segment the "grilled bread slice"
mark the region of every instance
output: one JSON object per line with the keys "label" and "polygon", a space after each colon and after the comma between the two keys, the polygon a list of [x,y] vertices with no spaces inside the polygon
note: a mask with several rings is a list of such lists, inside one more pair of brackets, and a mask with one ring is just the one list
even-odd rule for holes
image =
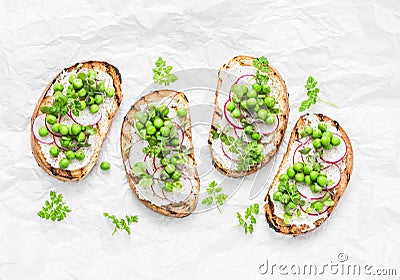
{"label": "grilled bread slice", "polygon": [[257,69],[253,65],[254,57],[246,56],[236,56],[220,68],[217,87],[215,95],[214,112],[208,140],[209,146],[212,156],[214,167],[222,174],[232,177],[242,177],[253,173],[260,169],[268,163],[278,149],[282,141],[287,126],[289,111],[288,99],[289,95],[284,81],[275,68],[270,65],[268,74],[269,78],[269,85],[271,90],[271,94],[276,100],[276,105],[279,109],[279,114],[277,114],[277,125],[272,133],[268,134],[259,141],[264,145],[263,160],[258,164],[250,166],[247,170],[239,172],[237,162],[226,157],[226,150],[225,152],[220,138],[215,139],[214,135],[220,130],[229,126],[224,110],[224,104],[227,102],[230,90],[236,79],[244,75],[255,74]]}
{"label": "grilled bread slice", "polygon": [[[158,90],[150,93],[140,98],[131,108],[126,115],[122,125],[120,143],[121,151],[127,177],[130,185],[135,194],[143,204],[152,210],[163,215],[180,218],[190,215],[197,206],[198,195],[200,186],[200,182],[196,166],[192,141],[191,121],[188,101],[184,93],[171,90]],[[140,178],[133,173],[133,167],[135,163],[141,161],[146,162],[147,166],[146,172],[158,179],[156,174],[160,167],[160,159],[156,157],[150,158],[143,153],[143,149],[146,145],[146,141],[141,138],[139,133],[135,126],[135,113],[146,111],[150,105],[158,106],[162,104],[166,105],[169,109],[168,116],[175,122],[182,132],[181,145],[187,151],[186,156],[186,163],[181,166],[183,186],[181,190],[175,190],[171,192],[165,191],[161,183],[159,185],[155,179],[152,186],[143,186],[139,185]],[[183,118],[178,118],[175,111],[179,108],[186,108],[188,114]]]}
{"label": "grilled bread slice", "polygon": [[[277,232],[288,235],[294,236],[306,233],[314,230],[324,223],[332,213],[346,189],[350,179],[353,167],[353,152],[351,143],[346,133],[339,123],[322,114],[305,114],[297,122],[291,134],[286,153],[284,155],[278,171],[271,184],[265,199],[265,215],[269,226]],[[323,153],[322,158],[319,162],[323,165],[322,172],[328,173],[328,178],[334,179],[334,185],[328,189],[332,200],[330,205],[325,207],[320,213],[303,211],[307,209],[307,204],[298,209],[300,216],[294,215],[292,220],[288,223],[284,223],[284,211],[282,203],[273,199],[273,195],[278,189],[280,182],[280,174],[287,172],[287,168],[299,160],[303,160],[307,157],[298,152],[303,148],[310,147],[312,150],[312,144],[313,140],[309,137],[301,137],[300,132],[307,126],[316,126],[319,122],[326,123],[329,131],[341,138],[341,144],[333,149]],[[310,196],[301,194],[308,205],[312,201],[317,201],[320,195],[309,192]],[[297,189],[303,191],[306,186],[299,184]]]}
{"label": "grilled bread slice", "polygon": [[[100,152],[103,142],[112,123],[113,118],[117,111],[123,98],[121,87],[121,76],[118,69],[112,65],[101,61],[85,61],[66,68],[56,75],[56,76],[47,86],[38,101],[31,118],[31,144],[32,152],[39,166],[48,174],[62,181],[69,181],[80,180],[86,176],[91,170],[95,164]],[[38,116],[42,114],[40,110],[42,106],[50,106],[54,100],[53,96],[54,92],[53,87],[54,83],[60,83],[66,86],[70,75],[79,71],[85,71],[94,70],[98,73],[97,77],[103,77],[105,81],[105,86],[114,88],[115,92],[114,96],[110,98],[104,98],[105,102],[98,107],[101,114],[101,118],[94,127],[97,129],[96,135],[91,136],[91,147],[84,148],[85,152],[85,159],[81,161],[75,160],[74,164],[70,164],[68,168],[64,169],[59,168],[59,163],[60,158],[53,158],[49,153],[49,144],[42,144],[36,137],[33,129],[35,120]]]}

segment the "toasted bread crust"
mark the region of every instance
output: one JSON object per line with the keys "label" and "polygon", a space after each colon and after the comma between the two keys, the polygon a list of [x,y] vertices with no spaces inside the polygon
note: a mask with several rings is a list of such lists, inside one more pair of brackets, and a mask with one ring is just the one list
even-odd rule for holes
{"label": "toasted bread crust", "polygon": [[353,165],[353,151],[351,143],[344,129],[340,126],[338,122],[322,114],[316,114],[319,120],[328,124],[341,133],[341,135],[347,147],[347,153],[344,159],[346,168],[342,170],[340,183],[335,189],[334,205],[327,210],[327,218],[322,217],[314,222],[315,227],[311,228],[307,225],[303,224],[299,226],[291,224],[289,225],[285,224],[282,218],[278,217],[274,214],[274,204],[270,192],[273,186],[276,185],[279,180],[279,176],[283,170],[282,169],[283,164],[288,160],[291,145],[295,142],[294,140],[300,138],[299,131],[302,130],[307,124],[305,118],[309,113],[299,118],[291,134],[288,144],[287,150],[283,158],[277,173],[272,181],[265,199],[266,202],[265,207],[265,216],[269,226],[277,232],[294,236],[313,231],[326,221],[338,203],[343,194],[346,189],[352,173]]}
{"label": "toasted bread crust", "polygon": [[46,87],[38,101],[31,118],[31,127],[33,127],[33,123],[36,117],[41,114],[40,107],[51,104],[51,97],[47,94],[57,79],[64,71],[69,72],[76,71],[78,67],[99,70],[106,73],[112,77],[115,90],[115,95],[111,111],[107,116],[108,124],[105,130],[98,131],[98,134],[100,143],[97,149],[95,149],[87,165],[77,170],[65,170],[52,167],[46,160],[42,153],[40,145],[34,136],[32,129],[31,130],[31,144],[32,152],[39,166],[47,173],[53,177],[63,181],[74,181],[83,179],[91,170],[96,162],[100,152],[103,143],[112,122],[113,118],[119,107],[123,97],[121,87],[121,76],[118,69],[112,65],[106,62],[96,61],[85,61],[66,68],[55,76],[55,77]]}
{"label": "toasted bread crust", "polygon": [[[222,165],[214,155],[212,145],[213,139],[211,131],[215,130],[212,125],[211,127],[208,140],[209,147],[212,154],[212,161],[215,168],[221,173],[227,176],[234,177],[242,177],[253,173],[265,166],[276,153],[281,143],[287,127],[289,111],[290,111],[289,104],[289,96],[285,82],[275,68],[269,65],[270,70],[269,75],[279,81],[283,89],[284,90],[278,93],[277,104],[279,104],[282,109],[278,116],[279,120],[279,126],[274,133],[275,136],[273,140],[274,144],[273,143],[274,148],[269,153],[265,155],[263,161],[258,165],[252,167],[247,171],[239,171],[237,170],[224,168]],[[235,57],[221,67],[219,73],[222,71],[228,71],[233,65],[238,64],[242,66],[252,66],[254,57],[241,55]],[[218,98],[219,92],[222,82],[221,76],[219,75],[217,87],[215,95],[214,110],[212,121],[213,126],[217,121],[217,119],[222,117],[222,113],[218,106]]]}
{"label": "toasted bread crust", "polygon": [[[190,122],[190,114],[188,101],[184,93],[171,90],[158,90],[150,93],[142,97],[133,105],[124,118],[121,130],[120,144],[122,157],[130,186],[140,201],[147,207],[156,212],[166,216],[181,218],[189,215],[193,212],[197,205],[198,195],[200,187],[200,182],[197,170],[197,168],[193,168],[195,173],[194,178],[197,184],[192,188],[193,195],[187,200],[175,203],[171,203],[166,205],[157,205],[139,195],[134,178],[124,163],[129,159],[129,149],[125,149],[131,145],[133,141],[134,115],[135,113],[141,110],[141,105],[149,104],[160,101],[162,99],[168,97],[178,100],[182,105],[183,103],[188,110],[187,118]],[[192,150],[189,155],[189,160],[187,164],[194,167],[196,166],[193,148],[191,127],[190,127],[184,131],[185,135],[189,140]]]}

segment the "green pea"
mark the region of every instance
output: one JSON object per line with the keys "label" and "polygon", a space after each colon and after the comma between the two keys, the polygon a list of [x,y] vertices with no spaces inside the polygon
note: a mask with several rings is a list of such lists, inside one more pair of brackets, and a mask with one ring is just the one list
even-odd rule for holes
{"label": "green pea", "polygon": [[246,105],[250,108],[254,108],[256,106],[257,102],[255,98],[250,98],[246,101]]}
{"label": "green pea", "polygon": [[268,112],[264,109],[260,109],[257,113],[257,114],[260,119],[265,121],[268,116]]}
{"label": "green pea", "polygon": [[277,191],[275,192],[274,192],[273,196],[273,200],[276,201],[280,201],[282,196],[282,192],[278,191]]}
{"label": "green pea", "polygon": [[163,157],[160,161],[160,164],[161,162],[162,166],[166,166],[169,162],[168,163],[168,159],[164,158]]}
{"label": "green pea", "polygon": [[294,184],[289,184],[288,189],[289,193],[293,194],[297,192],[298,190],[296,185]]}
{"label": "green pea", "polygon": [[80,150],[76,152],[75,155],[76,159],[80,161],[84,159],[85,157],[85,155],[83,151]]}
{"label": "green pea", "polygon": [[89,70],[87,74],[87,76],[90,80],[91,79],[95,80],[97,75],[97,72],[93,70]]}
{"label": "green pea", "polygon": [[74,135],[78,135],[81,131],[81,126],[78,124],[72,124],[71,129],[72,134]]}
{"label": "green pea", "polygon": [[269,108],[273,108],[275,106],[276,102],[275,98],[272,96],[269,96],[265,97],[264,101],[265,105]]}
{"label": "green pea", "polygon": [[162,127],[164,123],[162,119],[158,117],[156,117],[153,122],[153,125],[158,129]]}
{"label": "green pea", "polygon": [[297,207],[298,206],[294,203],[290,201],[291,202],[288,202],[287,206],[289,209],[293,209]]}
{"label": "green pea", "polygon": [[253,132],[252,135],[252,139],[257,141],[261,139],[261,135],[259,133],[255,132]]}
{"label": "green pea", "polygon": [[80,98],[84,98],[85,97],[87,93],[85,89],[86,88],[81,88],[77,93]]}
{"label": "green pea", "polygon": [[244,130],[245,134],[250,135],[253,133],[253,127],[250,125],[246,125],[248,126],[245,126]]}
{"label": "green pea", "polygon": [[308,136],[312,135],[313,133],[313,128],[310,126],[306,126],[304,129],[305,134]]}
{"label": "green pea", "polygon": [[97,90],[100,92],[104,92],[105,90],[104,81],[99,81],[97,85]]}
{"label": "green pea", "polygon": [[252,87],[255,91],[260,92],[262,90],[262,86],[260,84],[256,83],[255,83],[251,85],[253,86]]}
{"label": "green pea", "polygon": [[232,97],[235,96],[239,99],[241,99],[243,96],[245,90],[248,90],[247,87],[243,87],[243,85],[237,84],[233,84],[231,88],[231,92],[233,92],[234,93]]}
{"label": "green pea", "polygon": [[241,98],[240,98],[235,94],[233,95],[232,96],[232,101],[237,104],[241,102]]}
{"label": "green pea", "polygon": [[229,112],[232,112],[236,107],[234,103],[230,101],[230,102],[227,103],[226,108]]}
{"label": "green pea", "polygon": [[84,142],[86,138],[86,137],[85,133],[81,131],[77,136],[76,138],[78,142]]}
{"label": "green pea", "polygon": [[71,160],[75,159],[75,152],[71,150],[68,150],[65,154],[67,159]]}
{"label": "green pea", "polygon": [[247,102],[246,100],[242,100],[240,103],[240,108],[247,109],[248,109]]}
{"label": "green pea", "polygon": [[171,176],[171,177],[174,181],[178,181],[181,177],[181,172],[179,170],[175,170]]}
{"label": "green pea", "polygon": [[312,170],[313,172],[313,166],[310,164],[306,164],[304,167],[303,172],[306,174],[310,174],[311,172]]}
{"label": "green pea", "polygon": [[39,135],[43,137],[47,136],[49,132],[48,133],[48,129],[44,126],[42,126],[41,128],[40,126],[38,133],[39,131]]}
{"label": "green pea", "polygon": [[54,92],[58,91],[62,92],[64,88],[64,85],[63,85],[59,83],[55,83],[53,86],[53,88]]}
{"label": "green pea", "polygon": [[101,162],[100,167],[102,170],[106,170],[105,171],[110,169],[110,167],[111,167],[109,162],[104,161],[102,162]]}
{"label": "green pea", "polygon": [[318,128],[321,132],[325,132],[327,129],[327,124],[326,123],[322,123],[322,122],[318,124]]}
{"label": "green pea", "polygon": [[271,91],[270,86],[265,84],[263,85],[262,86],[262,91],[267,94],[269,94]]}
{"label": "green pea", "polygon": [[69,82],[71,85],[76,78],[77,78],[77,75],[75,74],[71,74],[69,77]]}
{"label": "green pea", "polygon": [[84,100],[80,100],[79,103],[78,107],[80,111],[82,111],[86,109],[86,105],[87,106],[85,101]]}
{"label": "green pea", "polygon": [[287,172],[286,172],[289,178],[292,178],[290,179],[294,178],[296,173],[293,167],[289,167],[287,170]]}
{"label": "green pea", "polygon": [[260,110],[260,106],[257,104],[256,104],[253,109],[256,113],[257,112]]}
{"label": "green pea", "polygon": [[305,178],[303,177],[305,177],[303,173],[296,173],[295,178],[296,182],[303,182]]}
{"label": "green pea", "polygon": [[73,80],[72,84],[75,90],[78,90],[82,88],[83,86],[83,81],[81,79],[77,78]]}
{"label": "green pea", "polygon": [[283,193],[286,191],[286,185],[282,183],[281,182],[278,186],[278,191],[279,191]]}
{"label": "green pea", "polygon": [[318,129],[314,129],[313,132],[312,137],[315,139],[320,138],[322,137],[322,133],[320,129],[316,128]]}
{"label": "green pea", "polygon": [[162,180],[166,180],[170,178],[170,176],[165,170],[164,168],[160,174],[160,179]]}
{"label": "green pea", "polygon": [[317,171],[311,171],[310,173],[310,177],[312,181],[316,181],[319,174]]}
{"label": "green pea", "polygon": [[138,129],[136,130],[140,130],[139,131],[144,128],[144,124],[140,123],[142,122],[136,121],[135,123],[135,127]]}
{"label": "green pea", "polygon": [[163,137],[168,137],[170,134],[170,128],[165,126],[161,127],[160,131]]}
{"label": "green pea", "polygon": [[176,167],[172,164],[168,164],[165,168],[166,172],[171,175],[176,169]]}
{"label": "green pea", "polygon": [[340,138],[337,136],[333,136],[331,142],[332,145],[335,146],[339,146],[341,142]]}
{"label": "green pea", "polygon": [[321,139],[317,138],[313,140],[313,147],[317,149],[321,148],[322,144],[321,141]]}
{"label": "green pea", "polygon": [[257,97],[257,93],[254,89],[250,89],[252,90],[248,91],[247,95],[248,99],[252,98],[256,98]]}
{"label": "green pea", "polygon": [[319,175],[317,178],[317,182],[319,186],[324,187],[326,186],[327,182],[327,178],[325,176]]}
{"label": "green pea", "polygon": [[143,112],[137,112],[134,114],[134,118],[138,120],[143,124],[147,124],[146,123],[148,119],[148,114]]}
{"label": "green pea", "polygon": [[157,130],[155,129],[157,128],[152,125],[150,125],[146,127],[146,133],[149,135],[153,135],[155,134]]}
{"label": "green pea", "polygon": [[299,173],[303,172],[304,164],[303,162],[298,162],[293,165],[293,169],[297,172],[301,172]]}
{"label": "green pea", "polygon": [[177,116],[181,118],[186,117],[187,113],[187,109],[185,108],[181,108],[177,109]]}
{"label": "green pea", "polygon": [[89,109],[90,113],[95,114],[99,111],[99,108],[97,104],[92,104]]}
{"label": "green pea", "polygon": [[322,136],[321,138],[321,142],[322,146],[326,147],[330,144],[331,140],[330,138],[326,136]]}
{"label": "green pea", "polygon": [[112,98],[115,94],[115,89],[112,87],[108,87],[110,88],[106,88],[105,91],[106,95],[108,98]]}
{"label": "green pea", "polygon": [[173,190],[173,184],[169,182],[166,182],[164,188],[164,190],[168,192],[172,192]]}
{"label": "green pea", "polygon": [[310,175],[306,175],[304,178],[304,181],[306,185],[311,186],[312,182]]}
{"label": "green pea", "polygon": [[292,195],[291,199],[296,205],[300,203],[301,197],[299,193],[294,194],[296,195]]}
{"label": "green pea", "polygon": [[262,98],[257,98],[257,105],[261,107],[262,106],[264,105],[264,102]]}
{"label": "green pea", "polygon": [[94,98],[95,103],[99,105],[103,103],[104,99],[102,95],[100,94],[96,94]]}
{"label": "green pea", "polygon": [[61,127],[60,123],[56,122],[57,123],[53,124],[51,128],[54,133],[59,133],[60,129],[60,125]]}
{"label": "green pea", "polygon": [[50,147],[49,152],[51,156],[56,157],[59,155],[60,149],[55,145],[54,145]]}
{"label": "green pea", "polygon": [[323,147],[327,150],[331,150],[333,147],[334,146],[330,143],[325,147]]}
{"label": "green pea", "polygon": [[47,115],[46,118],[46,122],[51,125],[55,124],[57,122],[57,118],[53,115]]}
{"label": "green pea", "polygon": [[324,134],[321,136],[325,137],[323,136],[330,138],[330,140],[333,136],[332,132],[330,131],[326,131],[322,133]]}
{"label": "green pea", "polygon": [[289,202],[290,200],[290,196],[288,194],[284,194],[281,196],[281,200],[280,201],[285,204]]}
{"label": "green pea", "polygon": [[280,182],[284,182],[283,183],[288,181],[289,180],[289,176],[287,174],[283,173],[279,176],[279,178]]}
{"label": "green pea", "polygon": [[87,74],[83,72],[79,72],[78,74],[78,78],[80,78],[82,80],[86,80],[87,76]]}
{"label": "green pea", "polygon": [[172,138],[170,141],[170,145],[174,146],[178,146],[180,142],[181,141],[177,138]]}
{"label": "green pea", "polygon": [[61,146],[64,147],[69,147],[71,140],[72,139],[68,136],[62,136],[60,140]]}
{"label": "green pea", "polygon": [[271,125],[275,123],[276,119],[275,115],[269,114],[265,121],[268,125]]}
{"label": "green pea", "polygon": [[64,159],[61,159],[59,163],[59,167],[62,169],[66,169],[69,165],[70,161],[66,158],[62,158]]}

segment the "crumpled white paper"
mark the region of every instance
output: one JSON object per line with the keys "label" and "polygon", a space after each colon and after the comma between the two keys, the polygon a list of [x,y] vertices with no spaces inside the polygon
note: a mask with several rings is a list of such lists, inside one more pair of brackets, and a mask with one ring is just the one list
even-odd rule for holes
{"label": "crumpled white paper", "polygon": [[[400,3],[396,1],[239,1],[86,1],[81,3],[45,1],[24,2],[0,1],[0,81],[2,98],[0,103],[1,153],[0,187],[0,279],[188,279],[257,279],[272,278],[271,273],[261,274],[267,260],[269,264],[320,264],[338,261],[339,253],[347,254],[346,264],[371,265],[375,268],[396,268],[400,276],[399,209],[398,205],[400,169],[400,100],[398,92],[400,85]],[[222,215],[215,210],[181,219],[163,217],[144,207],[133,194],[127,182],[119,150],[119,138],[122,119],[141,92],[151,83],[153,62],[161,55],[177,70],[201,67],[216,69],[237,54],[266,55],[283,77],[289,90],[291,111],[287,133],[277,156],[278,164],[285,150],[290,132],[299,115],[298,108],[305,95],[304,85],[308,75],[313,75],[319,83],[322,98],[339,105],[339,109],[320,104],[313,107],[311,112],[321,112],[337,120],[348,133],[354,147],[354,170],[348,188],[329,220],[315,232],[296,238],[286,238],[269,229],[261,213],[253,235],[245,235],[237,225],[236,214],[255,201],[263,205],[266,189],[252,201],[248,199],[251,186],[244,184],[222,208]],[[46,175],[37,165],[32,155],[29,141],[30,118],[37,100],[47,84],[59,70],[76,62],[89,59],[104,60],[118,67],[122,75],[124,99],[111,127],[98,161],[108,160],[112,166],[110,172],[103,172],[97,165],[86,179],[76,183],[62,183]],[[66,220],[56,223],[42,220],[36,216],[51,189],[63,194],[72,211]],[[116,215],[137,214],[140,220],[133,228],[133,236],[122,233],[111,236],[113,225],[101,215],[105,211]],[[285,279],[302,279],[291,274],[284,276],[275,271],[274,277]],[[318,279],[332,279],[332,275],[327,272]]]}

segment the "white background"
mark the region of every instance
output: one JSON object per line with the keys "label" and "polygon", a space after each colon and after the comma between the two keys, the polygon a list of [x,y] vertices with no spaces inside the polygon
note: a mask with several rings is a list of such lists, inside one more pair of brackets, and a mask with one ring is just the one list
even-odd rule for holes
{"label": "white background", "polygon": [[[348,263],[369,264],[377,267],[396,268],[400,275],[400,224],[399,220],[400,134],[400,1],[242,1],[142,1],[138,2],[122,1],[12,1],[2,0],[0,4],[0,130],[0,279],[267,279],[273,276],[259,274],[258,267],[268,259],[271,264],[335,263],[340,252],[348,254]],[[220,215],[216,210],[182,219],[166,218],[150,211],[139,202],[130,189],[125,176],[119,148],[119,135],[123,117],[138,96],[152,81],[151,69],[156,58],[162,55],[177,70],[196,67],[218,68],[237,54],[266,55],[286,81],[290,95],[291,111],[287,137],[299,115],[298,106],[305,95],[304,84],[308,75],[313,74],[321,87],[321,97],[339,105],[339,110],[320,103],[311,110],[324,113],[340,122],[350,137],[354,150],[354,170],[348,188],[331,218],[319,229],[302,237],[289,238],[273,233],[260,214],[253,236],[245,235],[236,225],[236,211],[242,212],[251,203],[257,202],[262,205],[266,189],[254,200],[248,200],[250,186],[244,186],[224,206]],[[114,121],[99,159],[111,162],[111,172],[102,172],[97,165],[85,180],[77,183],[62,183],[45,174],[37,165],[31,153],[29,141],[30,118],[37,100],[47,84],[60,69],[86,59],[104,60],[118,67],[122,74],[124,99]],[[55,224],[39,219],[36,214],[51,190],[62,192],[72,211],[66,220]],[[138,214],[140,222],[133,227],[133,236],[119,233],[112,237],[113,225],[101,215],[106,211],[120,216],[126,214]],[[278,156],[278,163],[286,147],[287,136]],[[322,279],[340,279],[327,273]],[[305,279],[286,276],[281,279]]]}

